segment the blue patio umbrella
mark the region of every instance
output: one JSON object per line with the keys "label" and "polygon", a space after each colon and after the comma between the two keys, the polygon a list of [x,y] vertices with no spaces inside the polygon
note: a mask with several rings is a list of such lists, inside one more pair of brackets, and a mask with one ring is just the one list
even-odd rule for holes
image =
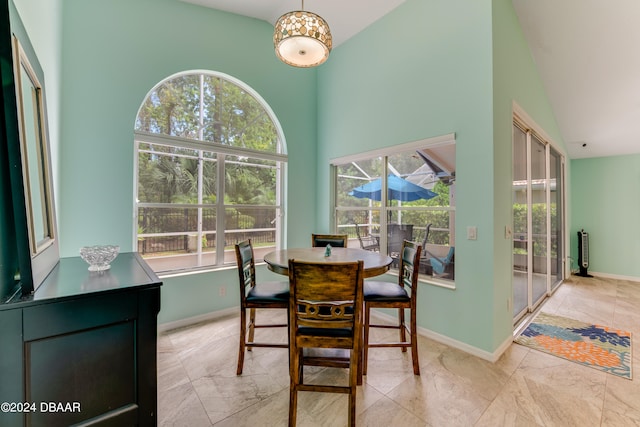
{"label": "blue patio umbrella", "polygon": [[[428,200],[438,195],[435,192],[419,186],[395,175],[389,174],[387,182],[389,192],[388,197],[389,200],[411,201],[422,199]],[[379,178],[375,180],[353,189],[349,195],[359,198],[368,198],[377,201],[381,201],[382,185],[382,180]]]}

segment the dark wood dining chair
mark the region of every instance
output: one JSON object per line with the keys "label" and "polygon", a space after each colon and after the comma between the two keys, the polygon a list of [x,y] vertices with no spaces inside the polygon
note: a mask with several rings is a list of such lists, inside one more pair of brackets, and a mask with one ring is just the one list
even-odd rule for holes
{"label": "dark wood dining chair", "polygon": [[[360,373],[363,294],[363,261],[335,263],[318,263],[289,260],[290,296],[289,304],[290,344],[290,393],[289,426],[295,426],[297,409],[297,392],[304,391],[342,393],[348,394],[349,403],[348,426],[355,426],[356,387]],[[349,368],[348,385],[304,383],[303,373],[305,365]],[[349,352],[348,357],[322,353],[330,349],[341,349]]]}
{"label": "dark wood dining chair", "polygon": [[[414,375],[420,375],[417,342],[417,326],[416,321],[418,280],[420,263],[421,245],[416,243],[404,240],[399,258],[399,271],[397,283],[371,280],[367,280],[364,285],[364,319],[363,360],[362,373],[366,376],[367,370],[368,349],[376,347],[401,347],[403,352],[406,352],[407,348],[411,348]],[[370,311],[374,308],[398,308],[398,323],[393,325],[385,324],[370,324]],[[376,328],[399,329],[400,342],[370,342],[370,328]],[[407,326],[405,319],[405,309],[410,309],[410,320]]]}
{"label": "dark wood dining chair", "polygon": [[[267,343],[254,341],[255,330],[261,328],[287,327],[289,323],[267,324],[260,324],[256,322],[256,309],[288,309],[289,299],[289,282],[257,282],[253,249],[250,238],[235,245],[236,258],[239,276],[240,294],[240,326],[239,349],[237,369],[237,375],[241,375],[243,370],[245,350],[250,351],[254,347],[267,347],[288,348],[288,343]],[[248,322],[247,319],[247,311],[249,311]]]}
{"label": "dark wood dining chair", "polygon": [[348,234],[317,234],[313,233],[312,236],[312,247],[325,247],[329,244],[333,247],[337,247],[346,248],[348,243]]}

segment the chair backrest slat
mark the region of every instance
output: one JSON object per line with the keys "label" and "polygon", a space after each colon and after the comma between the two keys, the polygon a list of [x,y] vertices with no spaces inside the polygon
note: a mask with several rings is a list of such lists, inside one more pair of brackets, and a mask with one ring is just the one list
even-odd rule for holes
{"label": "chair backrest slat", "polygon": [[250,238],[249,239],[239,243],[235,246],[236,254],[236,259],[238,267],[240,290],[241,298],[244,299],[245,297],[247,287],[255,286],[256,281],[255,264],[253,250]]}
{"label": "chair backrest slat", "polygon": [[293,334],[299,326],[326,328],[351,328],[360,323],[361,317],[363,278],[363,261],[334,263],[318,263],[289,260],[290,293],[290,324]]}
{"label": "chair backrest slat", "polygon": [[421,245],[405,240],[402,247],[402,252],[400,257],[399,276],[399,286],[410,288],[412,293],[416,292],[420,264],[419,263],[422,247]]}
{"label": "chair backrest slat", "polygon": [[333,247],[341,247],[346,248],[348,243],[348,234],[317,234],[313,233],[312,236],[312,247],[325,247],[329,244]]}

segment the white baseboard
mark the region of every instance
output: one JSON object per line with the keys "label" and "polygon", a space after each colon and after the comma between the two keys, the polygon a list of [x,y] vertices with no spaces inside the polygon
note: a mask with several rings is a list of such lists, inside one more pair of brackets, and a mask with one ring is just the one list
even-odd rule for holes
{"label": "white baseboard", "polygon": [[608,278],[612,279],[623,280],[638,282],[640,282],[640,277],[630,276],[626,276],[614,274],[597,272],[590,272],[588,273],[596,277]]}
{"label": "white baseboard", "polygon": [[[443,335],[422,327],[418,327],[417,331],[419,335],[432,339],[438,342],[457,349],[490,362],[495,363],[511,344],[514,338],[509,337],[493,352],[489,352]],[[372,311],[372,316],[391,321],[398,321],[395,317],[382,313]]]}
{"label": "white baseboard", "polygon": [[239,313],[239,306],[237,306],[217,311],[211,312],[175,321],[158,324],[158,332],[165,332],[171,330],[193,325],[198,323],[210,321],[225,317]]}

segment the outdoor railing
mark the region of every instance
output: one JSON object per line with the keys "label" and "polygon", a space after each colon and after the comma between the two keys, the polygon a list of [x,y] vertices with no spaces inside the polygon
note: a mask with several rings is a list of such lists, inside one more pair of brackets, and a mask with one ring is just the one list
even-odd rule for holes
{"label": "outdoor railing", "polygon": [[[138,212],[138,252],[144,255],[166,255],[198,252],[198,246],[202,245],[202,252],[210,252],[216,250],[216,220],[215,209],[209,208],[187,207],[139,207]],[[255,208],[251,207],[242,209],[226,208],[225,221],[228,229],[224,231],[224,247],[231,247],[239,242],[250,238],[255,246],[271,244],[275,244],[276,230],[273,224],[276,208]],[[202,241],[198,243],[198,209],[202,209]]]}
{"label": "outdoor railing", "polygon": [[[197,236],[192,233],[172,233],[170,234],[150,234],[140,235],[138,242],[138,250],[142,255],[165,254],[192,253],[197,251]],[[251,239],[253,245],[258,246],[272,243],[275,244],[275,229],[259,230],[250,231],[242,230],[226,230],[225,235],[225,247],[231,247],[240,242],[247,239]],[[202,250],[206,252],[215,250],[216,232],[203,234]]]}

